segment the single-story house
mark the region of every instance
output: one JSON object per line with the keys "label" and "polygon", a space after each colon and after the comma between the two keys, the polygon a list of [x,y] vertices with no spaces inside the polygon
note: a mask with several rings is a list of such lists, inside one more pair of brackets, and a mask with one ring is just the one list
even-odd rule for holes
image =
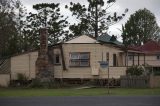
{"label": "single-story house", "polygon": [[[65,42],[50,46],[48,46],[47,36],[47,32],[43,29],[41,32],[41,37],[40,42],[41,40],[40,50],[31,51],[23,53],[18,55],[12,56],[9,60],[8,69],[6,74],[3,74],[4,68],[0,70],[1,74],[0,75],[0,84],[7,87],[8,81],[17,79],[17,74],[22,73],[31,80],[42,75],[46,75],[50,74],[50,77],[57,79],[78,79],[82,80],[89,79],[106,79],[108,76],[108,69],[109,71],[109,78],[120,78],[121,75],[126,75],[126,71],[127,67],[134,65],[149,65],[160,69],[160,46],[157,42],[153,41],[148,42],[142,46],[131,48],[124,48],[123,44],[117,40],[115,36],[109,36],[108,34],[104,34],[100,36],[96,39],[90,36],[84,35],[77,37]],[[108,68],[100,68],[100,61],[105,61]],[[5,65],[1,63],[1,67]],[[44,70],[50,70],[48,72]],[[3,76],[7,74],[9,76]]]}
{"label": "single-story house", "polygon": [[[77,78],[81,79],[102,78],[107,78],[108,73],[107,72],[108,68],[105,70],[100,68],[99,60],[100,61],[107,61],[108,58],[109,60],[110,79],[111,78],[118,78],[122,75],[125,75],[126,65],[125,67],[124,60],[124,52],[122,48],[118,45],[109,43],[108,44],[102,43],[95,39],[86,35],[83,35],[63,43],[52,46],[49,47],[50,54],[49,55],[49,62],[50,60],[52,65],[53,63],[53,70],[52,70],[54,74],[53,77],[62,79],[65,78]],[[18,73],[22,73],[29,77],[31,79],[36,77],[36,61],[38,57],[38,51],[32,51],[34,52],[29,52],[18,55],[11,57],[11,79],[16,79],[17,72]]]}

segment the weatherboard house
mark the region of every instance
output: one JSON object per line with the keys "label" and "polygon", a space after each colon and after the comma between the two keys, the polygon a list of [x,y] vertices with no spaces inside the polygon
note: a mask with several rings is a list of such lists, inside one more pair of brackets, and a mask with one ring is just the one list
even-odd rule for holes
{"label": "weatherboard house", "polygon": [[[84,35],[77,37],[65,42],[50,46],[48,46],[47,35],[47,30],[43,28],[40,32],[40,42],[41,42],[40,46],[40,50],[38,50],[27,52],[13,56],[9,59],[1,60],[0,63],[0,84],[3,86],[7,86],[10,80],[17,80],[17,73],[22,73],[31,80],[37,77],[40,78],[47,79],[48,77],[51,78],[62,80],[68,79],[73,80],[81,80],[102,79],[106,79],[108,75],[108,69],[109,71],[109,78],[114,78],[118,79],[122,75],[126,75],[126,71],[127,67],[134,65],[148,65],[152,66],[154,70],[160,70],[160,44],[152,40],[148,42],[142,46],[129,48],[124,48],[123,44],[117,40],[115,36],[109,36],[108,34],[104,34],[100,36],[96,39],[90,36]],[[100,68],[100,61],[104,61],[107,62],[107,68]]]}

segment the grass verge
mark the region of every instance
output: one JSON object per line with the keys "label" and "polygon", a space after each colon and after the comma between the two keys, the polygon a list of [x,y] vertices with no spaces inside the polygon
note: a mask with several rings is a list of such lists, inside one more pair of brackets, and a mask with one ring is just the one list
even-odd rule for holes
{"label": "grass verge", "polygon": [[160,88],[152,89],[147,88],[145,89],[134,89],[114,88],[110,89],[110,94],[107,93],[107,88],[98,88],[82,89],[70,89],[72,88],[64,89],[23,89],[17,88],[19,89],[7,88],[8,89],[1,88],[0,91],[0,97],[22,97],[39,96],[99,96],[116,95],[124,96],[135,95],[160,95]]}

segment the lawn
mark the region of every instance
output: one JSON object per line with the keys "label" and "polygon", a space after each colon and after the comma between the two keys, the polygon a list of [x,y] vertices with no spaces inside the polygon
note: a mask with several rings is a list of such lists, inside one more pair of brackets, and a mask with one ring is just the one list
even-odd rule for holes
{"label": "lawn", "polygon": [[[65,89],[22,89],[18,88],[18,89],[13,88],[15,89],[7,88],[8,89],[1,88],[0,91],[0,97],[18,97],[23,96],[21,97],[28,96],[106,96],[108,95],[107,91],[107,88],[98,88],[82,89],[75,89],[71,88]],[[110,88],[110,93],[109,95],[120,95],[124,96],[133,95],[160,95],[160,88],[152,89],[147,88],[145,89],[130,89],[116,88],[112,88],[111,90]]]}

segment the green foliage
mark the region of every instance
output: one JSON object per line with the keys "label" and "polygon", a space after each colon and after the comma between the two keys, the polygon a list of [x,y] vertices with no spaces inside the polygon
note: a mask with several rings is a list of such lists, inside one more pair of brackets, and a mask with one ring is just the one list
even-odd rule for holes
{"label": "green foliage", "polygon": [[17,80],[22,81],[27,81],[28,79],[25,74],[19,73],[17,73]]}
{"label": "green foliage", "polygon": [[[46,96],[44,97],[49,96],[98,96],[107,95],[107,88],[98,88],[82,89],[78,89],[72,88],[66,89],[62,88],[64,89],[8,89],[4,88],[6,89],[1,88],[0,91],[0,97],[39,97],[37,96],[41,97]],[[134,88],[135,89],[128,88],[130,89],[124,88],[126,89],[118,88],[111,88],[110,90],[110,94],[108,95],[128,96],[139,95],[143,96],[141,95],[160,95],[160,89],[158,88],[152,89],[148,88],[142,89],[143,88],[138,89]]]}
{"label": "green foliage", "polygon": [[38,11],[37,12],[36,14],[32,13],[29,13],[29,16],[27,16],[26,21],[27,21],[27,25],[24,32],[25,35],[28,40],[28,45],[31,45],[33,49],[34,47],[37,48],[39,43],[39,29],[45,27],[48,29],[48,36],[49,44],[55,44],[60,41],[60,36],[62,39],[62,36],[68,34],[68,31],[64,29],[68,26],[68,24],[67,17],[64,17],[64,16],[60,14],[60,11],[59,4],[50,3],[41,3],[43,4],[39,4],[33,5],[33,8]]}
{"label": "green foliage", "polygon": [[153,13],[152,13],[148,10],[145,8],[143,9],[141,9],[137,11],[133,14],[132,14],[127,22],[123,27],[122,25],[122,29],[123,33],[122,34],[123,42],[125,46],[132,45],[138,45],[138,46],[143,44],[149,40],[150,39],[156,39],[154,40],[158,39],[158,33],[160,33],[160,29],[157,24],[156,19]]}
{"label": "green foliage", "polygon": [[10,84],[11,87],[27,87],[27,86],[30,82],[28,78],[25,74],[19,73],[17,73],[17,80],[12,80]]}
{"label": "green foliage", "polygon": [[122,19],[123,16],[125,16],[125,14],[118,16],[116,12],[112,15],[109,15],[111,14],[107,12],[107,9],[111,7],[115,2],[115,0],[109,0],[106,2],[103,1],[105,0],[88,0],[88,6],[83,5],[79,3],[70,3],[70,6],[64,6],[67,8],[72,12],[72,15],[73,17],[74,15],[78,22],[78,24],[74,24],[70,26],[70,29],[73,35],[74,36],[83,35],[81,34],[95,35],[93,36],[98,37],[99,34],[106,33],[107,30],[109,26],[117,22]]}
{"label": "green foliage", "polygon": [[42,88],[42,84],[41,84],[40,80],[37,79],[33,79],[30,85],[29,86],[29,87],[34,88]]}
{"label": "green foliage", "polygon": [[16,34],[17,34],[16,26],[14,25],[17,24],[13,21],[12,14],[0,12],[0,27],[1,25],[0,30],[0,57],[3,56],[7,56],[12,54],[16,52],[17,48],[16,49],[17,43],[16,45],[17,38]]}
{"label": "green foliage", "polygon": [[48,81],[44,82],[43,82],[39,79],[35,78],[37,79],[33,79],[31,83],[28,87],[31,88],[56,88],[69,87],[72,85],[65,83],[53,80]]}
{"label": "green foliage", "polygon": [[139,76],[143,74],[144,72],[144,70],[142,66],[139,66],[135,65],[137,66],[132,66],[127,69],[126,71],[127,75],[135,76]]}
{"label": "green foliage", "polygon": [[0,9],[0,39],[1,37],[0,42],[0,57],[7,56],[9,56],[15,54],[19,52],[21,52],[21,46],[20,48],[21,44],[20,45],[22,36],[20,36],[20,27],[22,27],[22,23],[23,23],[21,19],[23,15],[21,14],[25,11],[22,10],[22,5],[20,1],[18,0],[13,0],[15,1],[9,0],[1,0],[0,3],[1,8]]}
{"label": "green foliage", "polygon": [[105,3],[104,0],[88,0],[89,5],[87,6],[83,5],[79,3],[70,3],[70,6],[64,6],[67,8],[71,11],[73,16],[77,18],[78,23],[72,24],[69,28],[71,33],[69,34],[68,28],[69,24],[67,20],[68,17],[64,17],[64,16],[60,14],[59,2],[58,4],[52,3],[43,3],[34,5],[33,8],[38,12],[36,13],[29,13],[27,17],[26,14],[26,10],[22,3],[18,0],[1,0],[0,3],[1,7],[0,12],[0,46],[0,57],[13,55],[14,54],[20,53],[24,51],[28,51],[38,49],[40,43],[39,40],[39,29],[45,26],[48,30],[48,36],[49,44],[55,44],[58,42],[70,39],[76,35],[78,36],[82,34],[95,35],[97,38],[98,34],[100,34],[105,33],[110,25],[117,22],[122,19],[122,18],[125,14],[120,15],[119,17],[115,12],[111,17],[111,15],[107,13],[107,9],[115,3],[115,0],[109,0]]}

